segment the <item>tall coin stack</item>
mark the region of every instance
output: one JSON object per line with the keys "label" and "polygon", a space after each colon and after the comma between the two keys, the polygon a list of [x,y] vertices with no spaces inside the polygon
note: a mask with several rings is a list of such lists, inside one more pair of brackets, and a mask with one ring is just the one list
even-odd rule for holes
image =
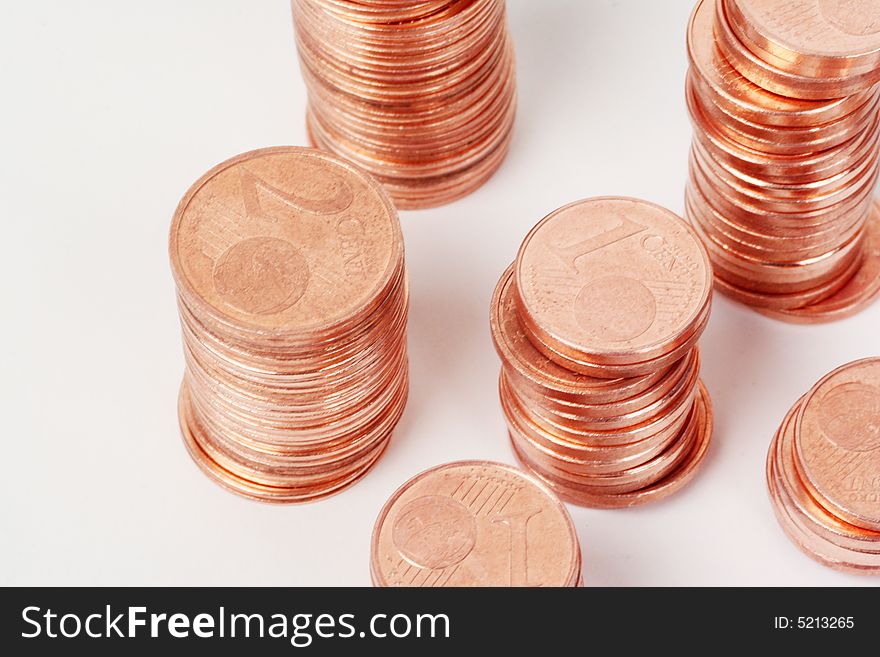
{"label": "tall coin stack", "polygon": [[179,401],[180,422],[186,445],[197,464],[218,483],[241,495],[271,502],[305,502],[336,492],[360,479],[380,457],[403,411],[408,391],[406,336],[408,296],[401,231],[396,211],[380,185],[365,173],[334,156],[310,149],[282,147],[249,152],[217,166],[192,186],[177,208],[170,233],[170,256],[177,289],[186,365]]}
{"label": "tall coin stack", "polygon": [[766,476],[771,498],[778,521],[795,544],[817,561],[837,569],[865,574],[880,575],[880,358],[872,358],[846,364],[825,376],[791,409],[775,437],[768,452]]}
{"label": "tall coin stack", "polygon": [[869,304],[880,292],[880,209],[872,196],[878,176],[880,49],[880,4],[867,0],[700,0],[692,15],[688,31],[689,72],[686,85],[686,98],[694,129],[686,197],[686,214],[708,248],[720,291],[777,318],[799,322],[825,322],[854,314]]}
{"label": "tall coin stack", "polygon": [[506,10],[504,0],[427,0],[409,3],[374,0],[341,3],[336,0],[293,0],[292,4],[301,68],[309,96],[307,123],[313,144],[357,163],[381,181],[399,208],[422,208],[450,202],[475,190],[495,172],[506,154],[511,137],[515,111],[515,75],[513,50],[506,23]]}
{"label": "tall coin stack", "polygon": [[657,500],[681,488],[691,478],[707,450],[712,432],[711,401],[699,378],[700,362],[697,342],[709,319],[713,276],[707,254],[691,228],[673,213],[644,201],[622,198],[595,198],[567,205],[546,217],[527,235],[514,264],[501,277],[490,307],[491,334],[501,360],[500,397],[514,451],[521,462],[565,499],[591,507],[625,507]]}

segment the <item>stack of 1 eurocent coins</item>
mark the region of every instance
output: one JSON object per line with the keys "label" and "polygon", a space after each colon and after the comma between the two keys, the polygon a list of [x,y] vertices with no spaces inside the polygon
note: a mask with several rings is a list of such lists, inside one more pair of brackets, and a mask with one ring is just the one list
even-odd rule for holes
{"label": "stack of 1 eurocent coins", "polygon": [[700,360],[697,342],[709,319],[713,275],[706,251],[690,227],[671,211],[637,199],[605,197],[577,202],[555,211],[538,223],[525,239],[514,264],[502,275],[491,303],[490,320],[492,338],[502,362],[500,397],[514,451],[520,461],[569,502],[596,507],[626,507],[659,499],[681,488],[691,478],[706,452],[712,433],[711,402],[699,378]]}
{"label": "stack of 1 eurocent coins", "polygon": [[504,0],[431,0],[409,3],[368,0],[354,3],[334,0],[293,0],[292,4],[301,69],[308,93],[307,125],[313,144],[355,162],[381,181],[399,208],[419,208],[439,205],[464,196],[483,184],[502,163],[511,138],[515,112],[515,75],[513,49],[506,22],[506,9]]}
{"label": "stack of 1 eurocent coins", "polygon": [[694,129],[686,197],[686,214],[706,244],[714,266],[717,285],[722,292],[771,316],[794,322],[824,322],[856,314],[880,294],[880,207],[873,197],[878,174],[880,50],[880,11],[876,2],[817,0],[700,0],[692,15],[687,35],[690,67],[685,94]]}
{"label": "stack of 1 eurocent coins", "polygon": [[827,375],[796,403],[784,420],[771,445],[767,459],[767,482],[777,519],[792,541],[807,554],[823,564],[841,570],[863,574],[880,575],[880,358],[870,358],[844,365]]}
{"label": "stack of 1 eurocent coins", "polygon": [[216,166],[192,186],[178,206],[170,231],[170,254],[182,327],[186,369],[179,400],[180,423],[187,448],[198,465],[215,481],[241,495],[269,502],[303,502],[329,495],[359,480],[381,456],[404,409],[408,388],[406,337],[408,294],[401,232],[396,210],[379,184],[361,170],[329,154],[310,149],[281,146],[247,153]]}
{"label": "stack of 1 eurocent coins", "polygon": [[463,461],[438,466],[413,477],[394,493],[380,512],[372,535],[371,570],[373,585],[382,587],[527,586],[572,587],[582,585],[581,551],[571,518],[559,498],[545,485],[531,475],[508,465],[482,461]]}

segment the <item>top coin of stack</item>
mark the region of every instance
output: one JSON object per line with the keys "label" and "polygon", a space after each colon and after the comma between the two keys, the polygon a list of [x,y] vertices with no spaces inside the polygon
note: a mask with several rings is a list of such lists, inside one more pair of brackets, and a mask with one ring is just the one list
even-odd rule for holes
{"label": "top coin of stack", "polygon": [[170,252],[183,332],[186,369],[180,397],[180,421],[187,447],[199,466],[219,483],[240,494],[265,501],[295,502],[312,500],[337,491],[362,477],[381,455],[404,408],[408,387],[406,346],[407,290],[402,239],[396,211],[381,187],[365,173],[334,156],[310,149],[283,147],[250,152],[220,164],[195,183],[178,206],[171,229]]}
{"label": "top coin of stack", "polygon": [[597,198],[570,204],[544,218],[525,238],[515,264],[501,278],[493,298],[490,319],[493,340],[502,362],[500,396],[517,458],[567,500],[594,507],[632,506],[661,498],[680,488],[691,477],[706,451],[713,430],[709,396],[700,383],[697,342],[708,321],[711,303],[711,269],[705,250],[687,224],[671,212],[644,201],[622,198]]}
{"label": "top coin of stack", "polygon": [[872,198],[878,175],[878,145],[880,141],[880,67],[880,25],[876,3],[803,0],[701,0],[695,9],[688,30],[689,71],[686,96],[694,130],[685,212],[710,251],[719,288],[730,296],[774,316],[792,321],[812,322],[836,319],[858,312],[880,294],[880,279],[870,274],[880,268],[880,210]]}
{"label": "top coin of stack", "polygon": [[400,487],[386,503],[376,522],[372,538],[371,573],[374,585],[387,587],[524,586],[573,587],[582,584],[580,547],[570,516],[556,495],[543,484],[520,470],[503,464],[475,461],[465,461],[438,466],[415,476]]}
{"label": "top coin of stack", "polygon": [[515,79],[512,43],[508,34],[504,0],[429,0],[413,3],[366,0],[357,3],[332,0],[292,0],[301,69],[309,95],[308,126],[313,144],[351,160],[373,174],[386,188],[399,208],[417,208],[444,204],[472,192],[492,175],[506,154],[512,132],[515,109]]}
{"label": "top coin of stack", "polygon": [[788,535],[805,553],[822,563],[837,569],[865,574],[880,574],[880,358],[870,358],[844,365],[824,377],[789,412],[772,443],[767,458],[767,482],[777,518]]}
{"label": "top coin of stack", "polygon": [[[841,97],[862,91],[880,81],[880,4],[875,0],[718,0],[723,2],[730,26],[742,43],[764,63],[765,77],[756,84],[795,98],[815,98],[820,99]],[[786,73],[791,84],[785,86]]]}

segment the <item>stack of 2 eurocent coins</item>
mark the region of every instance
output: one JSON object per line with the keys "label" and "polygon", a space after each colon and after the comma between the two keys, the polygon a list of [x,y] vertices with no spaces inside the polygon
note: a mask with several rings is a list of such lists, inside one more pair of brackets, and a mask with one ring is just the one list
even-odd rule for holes
{"label": "stack of 2 eurocent coins", "polygon": [[773,317],[795,322],[827,322],[856,314],[880,294],[880,208],[874,198],[880,139],[880,11],[876,2],[818,0],[701,0],[695,9],[688,30],[689,73],[685,93],[694,131],[686,196],[686,214],[709,249],[720,291]]}
{"label": "stack of 2 eurocent coins", "polygon": [[170,258],[177,288],[186,367],[179,399],[180,424],[188,450],[201,469],[221,485],[244,496],[270,502],[305,502],[334,493],[362,478],[382,454],[403,411],[408,389],[406,336],[408,295],[402,238],[396,210],[380,185],[359,169],[331,155],[311,149],[282,147],[249,152],[216,166],[191,187],[177,208],[170,233]]}
{"label": "stack of 2 eurocent coins", "polygon": [[482,461],[463,461],[438,466],[413,477],[393,494],[378,516],[372,537],[371,574],[374,585],[382,587],[527,586],[572,587],[582,585],[581,551],[571,518],[558,497],[535,477],[508,465]]}
{"label": "stack of 2 eurocent coins", "polygon": [[864,574],[880,575],[880,358],[869,358],[844,365],[821,379],[789,412],[772,442],[767,459],[767,481],[777,520],[794,543],[815,560],[836,569]]}
{"label": "stack of 2 eurocent coins", "polygon": [[713,273],[705,250],[691,228],[672,212],[641,200],[609,197],[579,201],[555,211],[538,223],[525,239],[514,264],[502,276],[491,303],[490,322],[493,341],[501,359],[500,398],[514,450],[520,461],[566,500],[592,507],[626,507],[661,499],[682,487],[691,478],[706,452],[712,433],[711,401],[699,378],[700,360],[697,343],[710,317]]}
{"label": "stack of 2 eurocent coins", "polygon": [[334,0],[293,0],[292,4],[301,69],[308,93],[307,125],[313,144],[357,163],[381,181],[399,208],[420,208],[443,204],[464,196],[483,184],[500,166],[511,140],[515,111],[515,76],[513,46],[507,29],[505,0],[431,0],[409,3],[372,0],[341,2]]}

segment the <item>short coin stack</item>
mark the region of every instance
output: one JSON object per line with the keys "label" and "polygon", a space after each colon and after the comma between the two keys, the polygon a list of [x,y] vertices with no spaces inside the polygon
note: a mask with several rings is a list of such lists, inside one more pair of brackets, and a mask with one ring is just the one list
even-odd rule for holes
{"label": "short coin stack", "polygon": [[710,399],[699,379],[700,360],[697,343],[711,312],[712,273],[707,254],[689,226],[673,213],[647,202],[623,198],[595,198],[568,205],[548,215],[527,235],[514,265],[502,276],[492,301],[490,317],[492,337],[502,362],[500,396],[514,450],[522,462],[566,500],[592,507],[625,507],[657,500],[679,489],[690,479],[707,450],[713,429]]}
{"label": "short coin stack", "polygon": [[244,496],[272,502],[304,502],[333,493],[360,479],[380,457],[404,408],[408,389],[406,338],[408,295],[401,233],[396,211],[380,185],[366,174],[334,156],[310,149],[282,147],[250,152],[219,165],[194,184],[179,205],[171,228],[170,253],[183,332],[186,369],[179,400],[180,423],[186,444],[197,464],[218,483]]}
{"label": "short coin stack", "polygon": [[570,516],[555,494],[535,478],[511,466],[483,461],[463,461],[438,466],[415,476],[400,487],[386,503],[376,522],[372,538],[371,575],[375,587],[516,586],[574,587],[582,584],[580,547]]}
{"label": "short coin stack", "polygon": [[700,0],[692,15],[688,31],[690,69],[686,86],[687,103],[694,128],[686,196],[686,215],[702,237],[712,259],[718,288],[731,297],[781,319],[800,322],[830,321],[854,314],[870,303],[880,292],[880,258],[880,209],[872,197],[878,176],[878,144],[880,140],[880,87],[880,5],[866,0]]}
{"label": "short coin stack", "polygon": [[302,72],[309,93],[308,128],[314,144],[355,162],[381,180],[399,208],[415,208],[439,205],[464,196],[483,184],[501,164],[509,146],[515,114],[515,78],[513,48],[507,29],[504,0],[428,0],[410,3],[369,0],[342,3],[335,0],[293,0],[292,4]]}
{"label": "short coin stack", "polygon": [[880,358],[870,358],[844,365],[824,377],[789,412],[771,444],[767,459],[767,482],[778,521],[789,536],[805,553],[824,564],[841,570],[880,575]]}

